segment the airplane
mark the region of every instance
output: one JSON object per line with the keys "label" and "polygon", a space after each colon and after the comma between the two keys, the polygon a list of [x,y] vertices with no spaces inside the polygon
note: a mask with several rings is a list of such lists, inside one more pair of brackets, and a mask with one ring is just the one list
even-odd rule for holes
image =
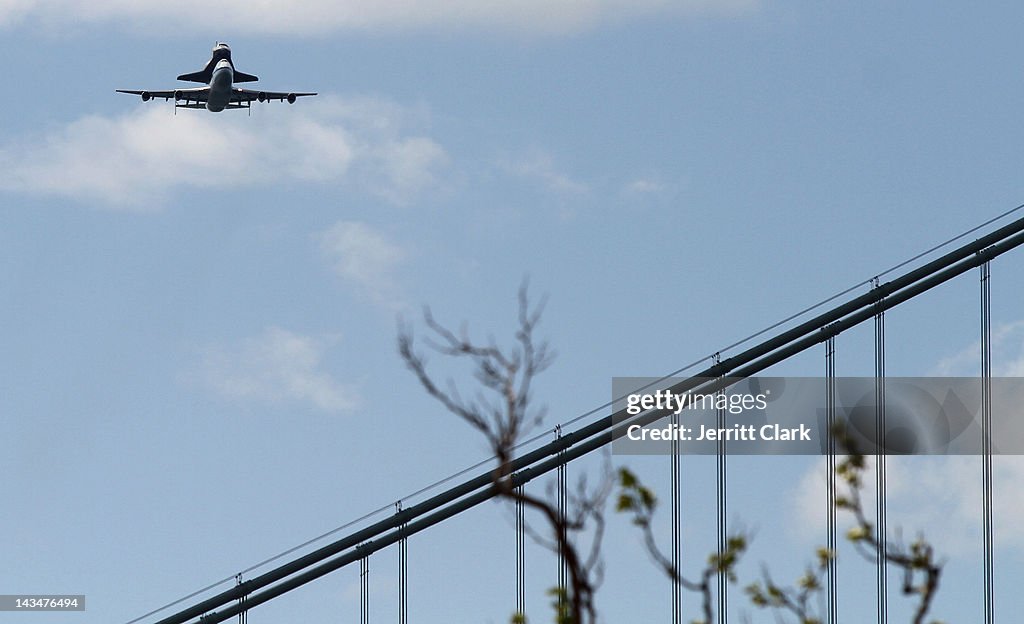
{"label": "airplane", "polygon": [[259,77],[235,70],[231,57],[230,47],[226,43],[217,42],[213,48],[211,58],[202,71],[179,75],[177,80],[204,83],[208,86],[201,87],[167,90],[128,90],[116,89],[116,92],[139,95],[144,102],[154,98],[174,99],[176,108],[206,109],[211,112],[220,112],[226,109],[250,109],[252,101],[266,102],[276,100],[294,103],[298,97],[314,96],[318,93],[259,91],[235,87],[233,83],[252,82],[257,81]]}

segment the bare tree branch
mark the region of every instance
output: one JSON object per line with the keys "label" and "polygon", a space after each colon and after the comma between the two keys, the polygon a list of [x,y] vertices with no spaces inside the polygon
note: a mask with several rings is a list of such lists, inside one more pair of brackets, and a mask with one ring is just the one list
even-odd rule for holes
{"label": "bare tree branch", "polygon": [[[478,387],[467,400],[451,378],[442,387],[428,372],[426,358],[416,351],[412,326],[400,325],[398,335],[398,352],[429,395],[485,436],[497,461],[492,482],[501,498],[519,503],[539,513],[553,533],[553,541],[540,540],[563,555],[569,575],[570,587],[555,589],[554,594],[559,598],[557,615],[560,622],[579,624],[597,621],[593,597],[602,572],[599,549],[604,530],[603,509],[611,488],[609,478],[603,487],[589,489],[584,479],[574,493],[567,493],[569,511],[563,516],[555,503],[516,487],[511,468],[516,447],[527,432],[542,422],[544,410],[531,407],[533,380],[549,366],[554,356],[545,341],[535,341],[534,334],[543,312],[544,301],[531,309],[525,282],[518,292],[518,324],[513,348],[501,349],[491,337],[485,347],[472,341],[465,323],[457,334],[438,322],[427,308],[423,312],[424,323],[430,333],[424,343],[431,350],[446,357],[469,361]],[[594,527],[589,551],[583,556],[570,536],[589,527]]]}

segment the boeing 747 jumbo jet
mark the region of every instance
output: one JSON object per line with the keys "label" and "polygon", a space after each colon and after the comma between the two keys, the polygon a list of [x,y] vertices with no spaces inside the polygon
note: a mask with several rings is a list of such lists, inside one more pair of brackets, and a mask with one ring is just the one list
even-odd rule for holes
{"label": "boeing 747 jumbo jet", "polygon": [[212,57],[203,70],[178,76],[178,80],[205,83],[206,87],[151,91],[116,89],[117,92],[139,95],[144,102],[154,98],[175,99],[175,108],[204,108],[212,112],[219,112],[225,109],[250,108],[252,100],[263,102],[272,100],[294,102],[297,97],[318,95],[313,93],[259,91],[235,87],[233,83],[251,82],[259,80],[256,76],[235,70],[231,57],[231,50],[226,43],[218,42],[212,50]]}

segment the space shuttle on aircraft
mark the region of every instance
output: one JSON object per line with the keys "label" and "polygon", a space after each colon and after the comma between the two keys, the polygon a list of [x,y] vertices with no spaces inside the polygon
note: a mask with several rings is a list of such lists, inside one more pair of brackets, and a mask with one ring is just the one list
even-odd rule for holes
{"label": "space shuttle on aircraft", "polygon": [[203,69],[197,72],[179,75],[178,80],[203,83],[208,86],[195,88],[150,91],[144,90],[115,90],[118,92],[139,95],[144,102],[154,98],[175,99],[175,108],[205,108],[212,112],[219,112],[227,108],[250,108],[252,101],[264,102],[273,100],[295,102],[297,97],[318,95],[310,92],[286,92],[260,91],[234,87],[234,83],[253,82],[258,80],[257,76],[235,70],[228,44],[217,41],[212,51],[211,58]]}
{"label": "space shuttle on aircraft", "polygon": [[258,80],[257,76],[240,72],[234,67],[231,57],[231,50],[227,43],[217,42],[213,48],[211,58],[202,71],[179,75],[176,80],[195,82],[209,84],[212,78],[214,70],[220,60],[226,60],[231,67],[233,72],[233,82],[237,83],[246,82],[254,82]]}

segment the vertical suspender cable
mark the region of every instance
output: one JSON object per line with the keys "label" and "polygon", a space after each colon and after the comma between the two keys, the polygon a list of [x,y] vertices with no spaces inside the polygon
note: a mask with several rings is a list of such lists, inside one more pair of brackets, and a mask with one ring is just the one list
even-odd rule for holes
{"label": "vertical suspender cable", "polygon": [[[680,442],[677,436],[673,435],[670,442],[671,501],[672,520],[671,539],[671,559],[674,573],[671,584],[672,624],[681,624],[682,620],[681,605],[682,586],[680,581],[681,561],[681,501]],[[671,415],[672,430],[678,430],[680,418],[678,412]]]}
{"label": "vertical suspender cable", "polygon": [[835,423],[835,336],[826,340],[826,387],[827,473],[826,477],[827,491],[827,548],[831,554],[827,569],[828,578],[827,595],[827,623],[837,624],[837,544],[836,499],[837,479],[835,471],[836,463],[836,441],[832,433]]}
{"label": "vertical suspender cable", "polygon": [[[399,615],[398,620],[399,624],[407,624],[408,618],[408,538],[404,536],[398,541],[399,565],[399,576],[398,583],[399,587],[398,606]],[[396,504],[396,513],[402,512],[402,504],[399,500]],[[408,524],[404,523],[399,526],[400,530],[404,530]]]}
{"label": "vertical suspender cable", "polygon": [[360,559],[360,624],[369,624],[369,581],[368,577],[369,573],[368,560],[368,556]]}
{"label": "vertical suspender cable", "polygon": [[[727,548],[727,478],[726,443],[723,436],[718,439],[717,458],[717,515],[718,545],[720,557],[724,556]],[[719,623],[728,624],[728,577],[724,574],[718,574],[718,589]],[[723,430],[726,426],[726,410],[721,406],[723,402],[718,402],[719,406],[717,410],[717,427]],[[713,358],[716,365],[720,363],[721,359],[720,353],[716,353]],[[720,389],[718,394],[724,394],[724,389]]]}
{"label": "vertical suspender cable", "polygon": [[[875,436],[877,449],[875,454],[876,468],[876,528],[879,546],[877,565],[877,615],[879,624],[887,624],[887,575],[886,552],[887,541],[886,520],[886,455],[885,388],[885,347],[884,310],[879,299],[878,311],[875,317],[875,371],[876,409]],[[878,287],[877,277],[873,287]]]}
{"label": "vertical suspender cable", "polygon": [[[526,611],[525,603],[525,521],[524,506],[522,500],[517,498],[515,502],[516,530],[516,612],[525,618]],[[520,486],[517,490],[518,494],[522,494],[524,490],[524,486]]]}
{"label": "vertical suspender cable", "polygon": [[[560,525],[559,530],[561,534],[558,543],[558,586],[561,590],[559,594],[559,614],[565,606],[564,601],[568,594],[568,573],[566,560],[562,545],[567,538],[565,523],[567,516],[567,491],[566,466],[564,462],[557,467],[557,503]],[[562,434],[561,425],[556,425],[555,430],[556,438],[561,438]],[[559,455],[563,455],[564,451],[559,451]]]}
{"label": "vertical suspender cable", "polygon": [[[246,624],[247,620],[247,610],[244,609],[245,603],[245,594],[238,599],[239,606],[244,608],[238,613],[238,624]],[[241,585],[243,581],[242,574],[240,573],[235,576],[236,582],[236,586]]]}
{"label": "vertical suspender cable", "polygon": [[990,286],[990,263],[986,262],[980,266],[981,276],[981,365],[982,383],[983,507],[984,574],[984,624],[994,624],[994,592],[993,511],[992,438],[991,349],[991,309]]}

